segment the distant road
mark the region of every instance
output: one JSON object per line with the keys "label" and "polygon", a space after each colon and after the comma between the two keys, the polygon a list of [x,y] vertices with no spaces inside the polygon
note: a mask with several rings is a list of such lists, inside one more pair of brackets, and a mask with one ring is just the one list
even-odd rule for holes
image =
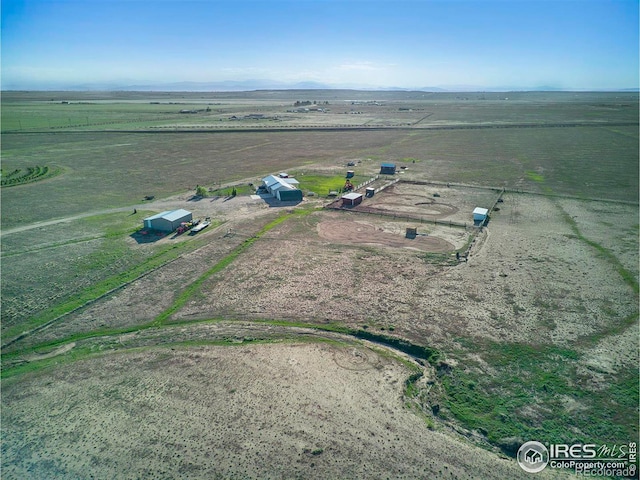
{"label": "distant road", "polygon": [[410,125],[369,126],[365,125],[349,126],[328,126],[254,127],[241,128],[235,127],[223,128],[219,127],[213,128],[206,126],[195,126],[190,128],[160,127],[147,129],[127,130],[78,130],[64,129],[23,131],[25,130],[2,131],[1,134],[40,134],[63,133],[85,134],[108,133],[114,134],[185,133],[212,133],[277,132],[314,131],[366,131],[399,130],[403,131],[432,130],[507,129],[540,128],[565,128],[588,127],[638,127],[640,122],[568,122],[566,123],[524,123],[490,124]]}
{"label": "distant road", "polygon": [[104,214],[121,212],[132,211],[133,207],[118,207],[120,208],[115,208],[89,212],[72,216],[56,219],[28,224],[6,229],[0,230],[0,237],[11,234],[18,233],[42,227],[53,225],[55,224],[68,222],[83,218]]}

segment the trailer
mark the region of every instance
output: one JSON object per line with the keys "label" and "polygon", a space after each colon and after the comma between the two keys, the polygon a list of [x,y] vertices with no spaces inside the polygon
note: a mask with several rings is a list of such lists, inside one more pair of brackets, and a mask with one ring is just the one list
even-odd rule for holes
{"label": "trailer", "polygon": [[199,232],[205,228],[211,225],[211,221],[209,216],[204,221],[200,222],[195,226],[191,229],[190,234],[193,235]]}

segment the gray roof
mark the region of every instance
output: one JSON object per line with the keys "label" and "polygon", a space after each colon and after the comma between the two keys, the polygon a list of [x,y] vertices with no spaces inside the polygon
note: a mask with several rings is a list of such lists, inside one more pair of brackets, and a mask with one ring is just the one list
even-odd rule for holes
{"label": "gray roof", "polygon": [[155,219],[164,217],[167,214],[171,213],[171,211],[165,211],[146,218],[143,220],[153,220]]}
{"label": "gray roof", "polygon": [[152,220],[160,218],[163,218],[167,220],[172,222],[180,219],[191,214],[192,213],[184,209],[178,209],[171,211],[165,211],[144,219],[145,220]]}
{"label": "gray roof", "polygon": [[345,199],[354,200],[363,196],[362,194],[358,193],[349,193],[344,195],[340,198]]}
{"label": "gray roof", "polygon": [[178,220],[186,216],[191,215],[191,212],[188,211],[184,209],[179,209],[170,212],[164,216],[165,219],[169,221],[173,221]]}
{"label": "gray roof", "polygon": [[263,182],[268,189],[274,190],[278,190],[284,188],[289,190],[293,190],[297,189],[291,184],[295,184],[299,183],[295,179],[291,178],[281,178],[274,175],[271,175],[264,178]]}
{"label": "gray roof", "polygon": [[488,209],[479,207],[477,207],[473,210],[473,214],[486,215],[488,214]]}

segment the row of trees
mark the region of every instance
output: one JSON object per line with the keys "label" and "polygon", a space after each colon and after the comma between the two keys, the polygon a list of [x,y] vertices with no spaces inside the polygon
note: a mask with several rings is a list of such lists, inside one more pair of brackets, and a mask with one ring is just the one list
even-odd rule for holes
{"label": "row of trees", "polygon": [[[209,196],[209,192],[206,187],[197,185],[196,188],[196,196],[203,197],[207,197]],[[231,192],[230,190],[229,195],[230,197],[234,197],[237,195],[237,191],[235,187],[232,187]]]}

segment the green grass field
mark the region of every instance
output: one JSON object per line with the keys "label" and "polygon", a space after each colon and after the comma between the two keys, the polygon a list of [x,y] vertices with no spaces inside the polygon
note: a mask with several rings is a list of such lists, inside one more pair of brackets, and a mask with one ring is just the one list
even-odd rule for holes
{"label": "green grass field", "polygon": [[[305,192],[313,192],[318,195],[325,197],[332,191],[340,192],[344,188],[346,179],[345,175],[336,175],[332,176],[324,175],[310,174],[302,172],[298,174],[294,171],[292,174],[300,183],[299,188]],[[370,178],[365,175],[355,175],[350,180],[353,185],[356,186]]]}
{"label": "green grass field", "polygon": [[[451,413],[466,424],[487,433],[492,442],[508,450],[513,439],[535,438],[542,442],[561,443],[588,442],[595,438],[600,442],[614,443],[638,433],[633,419],[637,417],[638,394],[637,383],[637,370],[628,368],[604,389],[594,389],[587,378],[579,373],[580,353],[575,350],[551,346],[499,343],[469,345],[467,339],[461,339],[467,351],[478,351],[492,374],[479,375],[474,372],[479,368],[486,372],[487,368],[466,356],[461,360],[465,366],[452,373],[442,373],[441,378],[446,395],[446,403]],[[579,415],[573,415],[567,405],[567,400],[577,398],[583,405]]]}

